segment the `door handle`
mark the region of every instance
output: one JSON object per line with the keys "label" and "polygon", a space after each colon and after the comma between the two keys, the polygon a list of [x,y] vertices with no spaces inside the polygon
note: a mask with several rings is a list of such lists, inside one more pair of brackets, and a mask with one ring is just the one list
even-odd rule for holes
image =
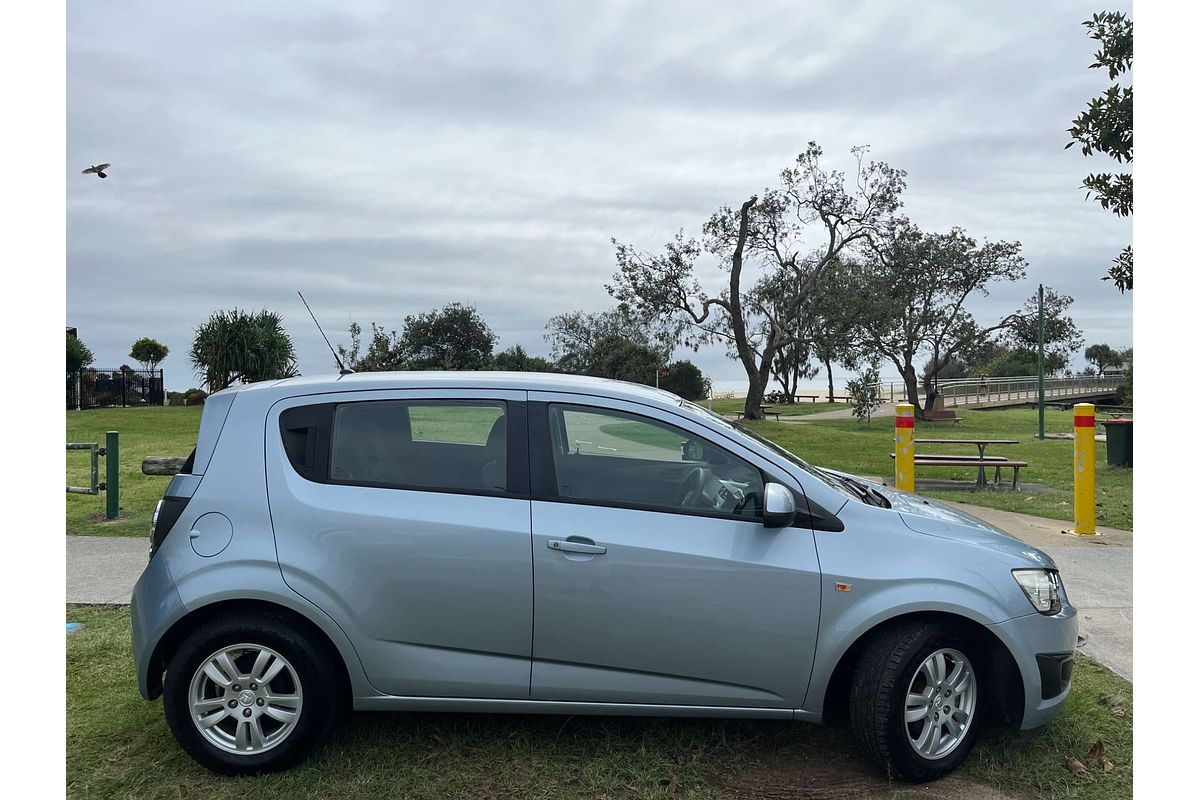
{"label": "door handle", "polygon": [[586,542],[569,540],[547,540],[547,546],[548,548],[564,552],[590,554],[605,554],[607,550],[606,546],[601,546]]}

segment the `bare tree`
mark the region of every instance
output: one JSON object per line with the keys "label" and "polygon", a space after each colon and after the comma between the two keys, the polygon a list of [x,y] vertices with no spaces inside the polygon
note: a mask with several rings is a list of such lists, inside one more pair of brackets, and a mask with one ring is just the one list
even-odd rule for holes
{"label": "bare tree", "polygon": [[[856,166],[848,181],[844,171],[826,169],[820,164],[822,149],[811,141],[794,165],[780,173],[780,187],[749,198],[736,210],[723,206],[703,227],[704,245],[679,233],[660,254],[651,254],[614,240],[618,269],[608,291],[640,317],[670,322],[687,345],[725,341],[746,372],[749,385],[744,412],[748,419],[762,418],[761,402],[778,350],[800,339],[800,307],[827,265],[843,253],[892,227],[901,202],[905,173],[879,161],[864,162],[867,149],[859,146],[851,150]],[[767,302],[754,290],[758,284],[743,273],[747,267],[771,274],[780,273],[795,285],[786,303]],[[730,278],[716,295],[704,290],[695,274],[695,264],[703,250],[716,257]],[[799,248],[805,233],[815,230],[821,241],[815,252],[803,257]]]}

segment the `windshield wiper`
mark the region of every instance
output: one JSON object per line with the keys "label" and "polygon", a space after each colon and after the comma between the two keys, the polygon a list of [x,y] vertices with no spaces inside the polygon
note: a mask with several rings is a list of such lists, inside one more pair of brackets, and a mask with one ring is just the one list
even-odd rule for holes
{"label": "windshield wiper", "polygon": [[890,508],[890,503],[884,495],[865,484],[848,476],[835,474],[833,476],[846,486],[852,490],[863,502],[880,507]]}

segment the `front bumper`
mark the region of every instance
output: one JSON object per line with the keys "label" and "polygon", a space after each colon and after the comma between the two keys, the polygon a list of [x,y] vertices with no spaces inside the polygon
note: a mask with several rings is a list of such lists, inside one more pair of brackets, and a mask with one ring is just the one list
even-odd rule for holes
{"label": "front bumper", "polygon": [[1022,731],[1043,726],[1059,712],[1070,690],[1070,679],[1077,638],[1077,612],[1073,606],[1065,605],[1061,612],[1052,616],[1045,616],[1035,612],[987,627],[1007,646],[1019,669],[1024,691],[1024,709],[1020,725]]}

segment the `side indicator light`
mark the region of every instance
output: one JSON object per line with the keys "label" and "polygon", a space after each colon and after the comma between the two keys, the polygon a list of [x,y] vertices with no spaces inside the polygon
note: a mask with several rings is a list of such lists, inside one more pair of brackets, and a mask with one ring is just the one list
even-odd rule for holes
{"label": "side indicator light", "polygon": [[835,591],[843,592],[847,592],[852,591],[853,585],[849,583],[835,582],[834,587]]}

